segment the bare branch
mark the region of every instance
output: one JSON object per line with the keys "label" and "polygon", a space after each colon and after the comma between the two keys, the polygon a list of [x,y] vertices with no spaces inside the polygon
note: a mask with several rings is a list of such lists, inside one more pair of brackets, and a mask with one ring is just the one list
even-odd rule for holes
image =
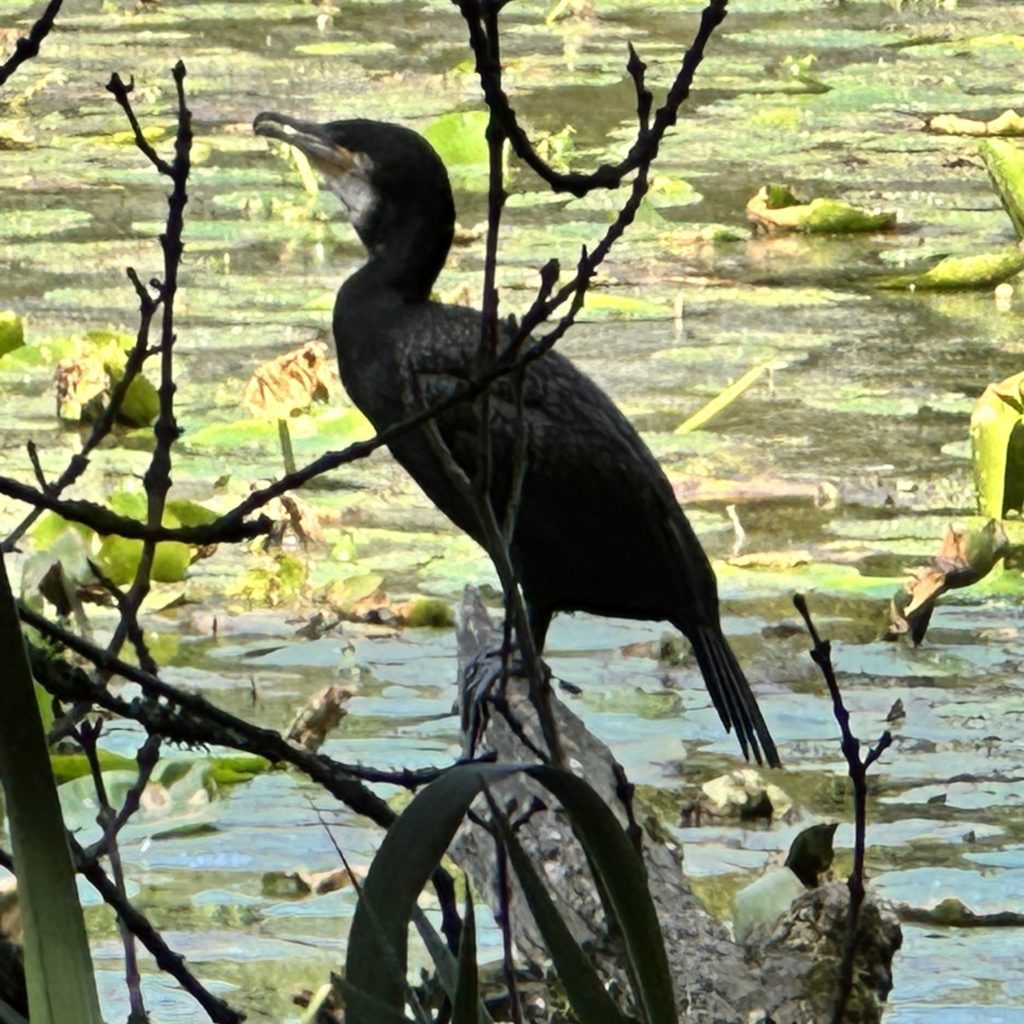
{"label": "bare branch", "polygon": [[134,135],[134,140],[137,147],[157,169],[162,175],[173,176],[171,165],[160,156],[145,137],[141,126],[131,106],[129,97],[134,88],[134,77],[130,78],[126,84],[115,71],[106,85],[107,91],[111,92],[125,113]]}
{"label": "bare branch", "polygon": [[96,861],[90,859],[75,838],[69,835],[68,840],[77,869],[93,886],[107,905],[114,910],[121,925],[141,942],[154,957],[158,968],[175,979],[203,1008],[210,1020],[218,1024],[241,1024],[246,1017],[208,991],[186,966],[182,955],[173,951],[146,917],[125,898],[116,885]]}
{"label": "bare branch", "polygon": [[27,36],[19,38],[16,43],[14,53],[0,67],[0,86],[1,88],[22,63],[37,56],[42,42],[53,28],[56,17],[61,8],[63,0],[49,0],[44,12],[33,25]]}
{"label": "bare branch", "polygon": [[468,27],[470,44],[476,58],[476,68],[487,105],[497,118],[516,155],[555,191],[581,196],[596,188],[616,189],[626,176],[654,159],[666,130],[675,124],[679,109],[689,94],[695,72],[704,56],[704,50],[714,31],[726,16],[727,0],[711,0],[702,13],[698,30],[662,105],[656,112],[652,126],[640,130],[627,155],[614,165],[605,164],[590,172],[557,172],[538,155],[518,121],[510,100],[490,61],[487,20],[496,16],[492,5],[480,0],[454,0]]}
{"label": "bare branch", "polygon": [[833,1009],[832,1024],[842,1024],[853,988],[859,918],[865,895],[865,875],[867,770],[892,743],[892,735],[887,729],[862,760],[860,756],[860,742],[851,730],[849,713],[845,706],[831,660],[831,644],[820,637],[813,623],[805,598],[797,593],[792,601],[803,618],[813,643],[811,657],[818,666],[826,683],[832,700],[834,716],[840,727],[842,751],[846,759],[853,789],[855,846],[853,868],[847,882],[850,894],[849,915],[845,946],[840,966],[836,1001]]}

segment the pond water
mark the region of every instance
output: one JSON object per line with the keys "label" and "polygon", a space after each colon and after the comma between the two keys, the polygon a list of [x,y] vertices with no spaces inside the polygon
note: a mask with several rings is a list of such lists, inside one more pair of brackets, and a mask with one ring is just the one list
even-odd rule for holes
{"label": "pond water", "polygon": [[[872,883],[891,900],[925,908],[952,894],[976,912],[1021,908],[1024,883],[1020,572],[1002,572],[943,599],[921,649],[881,642],[890,595],[937,550],[947,521],[973,516],[967,418],[985,384],[1022,370],[1021,292],[1000,308],[989,290],[944,295],[876,290],[868,279],[946,253],[963,255],[1012,244],[1014,236],[971,140],[924,133],[923,118],[946,110],[986,119],[1018,101],[1024,8],[1003,2],[770,2],[734,5],[658,166],[667,184],[603,270],[595,303],[561,348],[602,383],[634,420],[675,481],[719,574],[725,629],[754,682],[787,769],[772,778],[795,798],[803,819],[762,831],[725,827],[678,830],[699,885],[719,896],[781,858],[796,831],[814,819],[850,820],[835,722],[801,630],[793,628],[792,592],[804,592],[833,650],[856,733],[874,742],[897,698],[906,709],[892,749],[874,769],[868,861]],[[291,164],[250,133],[253,115],[266,108],[322,120],[358,114],[423,127],[447,112],[480,108],[458,12],[447,2],[70,2],[42,55],[10,80],[0,107],[0,304],[23,315],[34,356],[0,360],[2,473],[31,481],[25,441],[36,439],[45,471],[58,472],[81,438],[54,420],[53,362],[89,329],[135,330],[138,310],[123,269],[158,274],[165,185],[128,141],[122,114],[103,86],[113,71],[135,78],[135,106],[146,128],[173,130],[172,64],[184,58],[196,139],[178,317],[179,421],[186,431],[173,470],[176,493],[224,510],[281,470],[275,430],[243,409],[238,397],[257,364],[328,334],[333,291],[363,256],[331,197],[306,197]],[[339,678],[356,691],[343,724],[324,749],[341,760],[394,768],[449,764],[459,745],[452,715],[453,632],[345,623],[314,641],[295,634],[313,613],[378,581],[391,604],[418,593],[457,603],[463,584],[494,582],[487,560],[432,509],[385,455],[377,454],[303,490],[325,539],[311,551],[291,550],[300,583],[275,589],[281,554],[226,548],[193,565],[184,583],[161,586],[147,622],[168,677],[259,723],[283,728],[306,697]],[[128,829],[123,852],[137,899],[208,985],[254,1019],[297,1020],[291,990],[319,984],[343,954],[352,896],[289,899],[264,886],[264,873],[334,868],[338,857],[315,811],[319,806],[351,861],[366,864],[379,837],[292,773],[270,773],[203,802],[199,783],[181,785],[167,808]],[[506,8],[507,82],[531,131],[570,140],[569,161],[583,169],[604,161],[631,132],[632,91],[623,69],[626,40],[636,43],[656,90],[669,82],[700,5],[595,0],[598,17],[543,25],[544,5],[528,1]],[[556,620],[547,647],[555,673],[584,687],[573,706],[613,748],[635,782],[681,791],[739,764],[691,662],[668,668],[654,658],[663,627],[579,617]],[[906,925],[887,1021],[1024,1021],[1020,931]],[[568,267],[608,220],[614,197],[552,202],[513,160],[501,279],[505,309],[524,309],[550,255]],[[896,230],[864,236],[751,236],[744,203],[767,182],[897,212]],[[103,448],[76,494],[100,500],[147,465],[142,435],[124,434]],[[300,462],[366,432],[337,393],[326,409],[295,422],[294,445]],[[108,914],[89,910],[110,1018],[124,1013],[119,946]],[[675,427],[749,368],[770,359],[772,372],[702,430],[677,436]],[[195,1020],[196,1008],[167,978],[148,973],[146,993],[155,1021]],[[457,246],[438,288],[479,294],[482,241]],[[484,178],[472,165],[455,169],[460,223],[470,229],[485,217]],[[0,0],[0,29],[23,27],[37,5]],[[132,754],[138,736],[124,727],[110,730],[110,745]],[[0,534],[12,528],[23,510],[0,498]],[[102,637],[110,613],[97,611],[92,626]],[[847,852],[853,833],[843,824],[836,841]]]}

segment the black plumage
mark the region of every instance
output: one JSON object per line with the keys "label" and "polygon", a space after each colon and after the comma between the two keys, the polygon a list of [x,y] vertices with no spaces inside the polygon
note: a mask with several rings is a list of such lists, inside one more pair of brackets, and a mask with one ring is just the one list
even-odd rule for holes
{"label": "black plumage", "polygon": [[[500,519],[508,505],[518,447],[523,453],[523,473],[510,552],[523,591],[538,652],[555,612],[580,610],[602,615],[671,622],[690,639],[711,698],[726,728],[735,728],[743,752],[778,765],[778,755],[751,689],[720,629],[716,577],[660,466],[627,419],[599,387],[554,350],[527,365],[520,389],[506,376],[491,385],[488,392],[491,502]],[[254,122],[257,133],[290,143],[304,152],[342,202],[369,255],[368,262],[345,281],[338,292],[333,323],[341,376],[349,396],[380,431],[448,397],[479,368],[481,317],[477,311],[431,302],[430,291],[445,262],[454,233],[454,205],[447,173],[437,154],[419,135],[402,127],[364,120],[312,124],[265,112]],[[486,548],[486,539],[473,507],[452,479],[427,431],[420,427],[389,443],[390,450],[438,508]],[[440,413],[435,422],[446,447],[471,480],[477,479],[481,457],[480,402],[465,401]]]}

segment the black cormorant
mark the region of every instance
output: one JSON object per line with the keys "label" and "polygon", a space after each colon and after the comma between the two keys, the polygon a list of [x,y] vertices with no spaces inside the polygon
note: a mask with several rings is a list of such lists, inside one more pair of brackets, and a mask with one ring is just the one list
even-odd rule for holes
{"label": "black cormorant", "polygon": [[[720,628],[716,581],[711,566],[656,459],[607,395],[564,356],[552,350],[527,366],[518,409],[516,385],[503,377],[489,387],[490,498],[499,520],[507,506],[518,445],[523,476],[509,552],[523,592],[537,651],[541,652],[553,613],[576,610],[643,620],[669,620],[691,641],[710,696],[726,729],[735,728],[743,753],[777,766],[778,755],[755,698]],[[313,124],[266,111],[254,120],[256,133],[289,143],[304,153],[342,203],[370,258],[341,285],[334,308],[333,325],[341,376],[348,394],[379,431],[449,397],[479,366],[481,319],[480,312],[430,301],[430,292],[445,263],[453,236],[455,212],[447,171],[426,140],[405,127],[359,119]],[[390,450],[433,502],[455,524],[488,547],[476,513],[450,477],[434,439],[421,427],[389,443]],[[480,402],[465,401],[435,417],[442,440],[471,481],[476,479],[481,457]]]}

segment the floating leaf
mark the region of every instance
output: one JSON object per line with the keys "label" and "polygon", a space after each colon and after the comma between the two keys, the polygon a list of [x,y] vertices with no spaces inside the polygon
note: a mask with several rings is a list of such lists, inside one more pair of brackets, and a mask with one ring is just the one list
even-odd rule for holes
{"label": "floating leaf", "polygon": [[24,346],[24,331],[22,321],[14,311],[1,311],[0,316],[0,357],[1,357],[16,349]]}
{"label": "floating leaf", "polygon": [[606,314],[620,318],[637,317],[647,319],[666,319],[672,316],[672,306],[666,302],[661,303],[648,299],[626,294],[620,291],[608,291],[588,290],[583,305],[589,315]]}
{"label": "floating leaf", "polygon": [[1017,144],[997,139],[980,141],[979,150],[991,180],[1012,223],[1018,239],[1024,239],[1024,151]]}
{"label": "floating leaf", "polygon": [[332,584],[328,592],[327,599],[331,605],[345,612],[350,612],[356,606],[374,596],[381,588],[384,579],[380,575],[369,573],[350,577]]}
{"label": "floating leaf", "polygon": [[926,126],[929,130],[945,134],[993,137],[1024,136],[1024,119],[1015,110],[1007,109],[995,118],[987,121],[976,120],[952,114],[943,114],[934,116],[927,121]]}
{"label": "floating leaf", "polygon": [[235,755],[213,757],[203,771],[203,780],[208,790],[246,782],[267,771],[272,767],[270,762],[260,756],[239,754]]}
{"label": "floating leaf", "polygon": [[[89,776],[91,771],[88,759],[85,754],[51,754],[50,758],[55,780],[59,786],[81,777]],[[134,759],[101,749],[98,753],[99,764],[103,772],[117,771],[126,772],[137,772],[138,766]]]}
{"label": "floating leaf", "polygon": [[896,221],[895,213],[883,211],[872,211],[857,207],[838,199],[816,198],[803,204],[786,186],[769,185],[762,188],[746,205],[747,217],[768,230],[797,231],[820,234],[839,234],[880,231],[894,228]]}
{"label": "floating leaf", "polygon": [[86,226],[92,219],[91,214],[82,210],[62,209],[24,209],[22,210],[4,210],[0,216],[0,239],[7,241],[15,239],[51,239],[67,231]]}
{"label": "floating leaf", "polygon": [[166,506],[165,523],[172,518],[182,527],[190,527],[204,525],[214,522],[218,517],[217,513],[194,501],[185,499],[174,499],[167,502]]}
{"label": "floating leaf", "polygon": [[[144,541],[109,535],[102,543],[96,559],[103,572],[116,584],[123,585],[133,580],[141,559]],[[151,578],[159,582],[177,582],[183,579],[191,560],[191,551],[187,544],[169,541],[159,543],[155,549]]]}
{"label": "floating leaf", "polygon": [[891,600],[889,640],[908,633],[916,646],[923,640],[933,610],[940,596],[949,590],[970,586],[984,578],[1009,551],[1010,547],[1006,532],[999,520],[991,519],[981,530],[970,530],[951,524],[947,528],[939,552],[930,564],[917,569],[913,576]]}
{"label": "floating leaf", "polygon": [[447,166],[469,168],[486,172],[489,159],[488,145],[485,136],[489,116],[480,110],[446,113],[433,121],[423,130],[423,135],[436,151]]}
{"label": "floating leaf", "polygon": [[385,57],[393,53],[397,48],[394,44],[381,41],[370,41],[363,37],[344,40],[327,40],[300,45],[295,48],[297,52],[307,56],[326,57],[340,56],[366,58],[372,55]]}
{"label": "floating leaf", "polygon": [[413,600],[402,606],[399,610],[400,617],[404,625],[411,627],[451,628],[455,623],[455,617],[451,605],[442,599],[421,597]]}
{"label": "floating leaf", "polygon": [[923,273],[878,278],[873,283],[880,288],[931,291],[951,291],[990,288],[1018,274],[1024,267],[1024,251],[1015,248],[965,257],[946,257]]}
{"label": "floating leaf", "polygon": [[970,429],[973,468],[980,514],[1000,519],[1011,509],[1019,511],[1024,507],[1024,372],[988,386],[972,411]]}
{"label": "floating leaf", "polygon": [[[159,412],[159,397],[156,387],[147,379],[140,374],[133,378],[127,389],[118,412],[118,420],[129,426],[144,427],[153,423]],[[108,374],[113,382],[121,376],[120,371],[113,372],[108,365]]]}

